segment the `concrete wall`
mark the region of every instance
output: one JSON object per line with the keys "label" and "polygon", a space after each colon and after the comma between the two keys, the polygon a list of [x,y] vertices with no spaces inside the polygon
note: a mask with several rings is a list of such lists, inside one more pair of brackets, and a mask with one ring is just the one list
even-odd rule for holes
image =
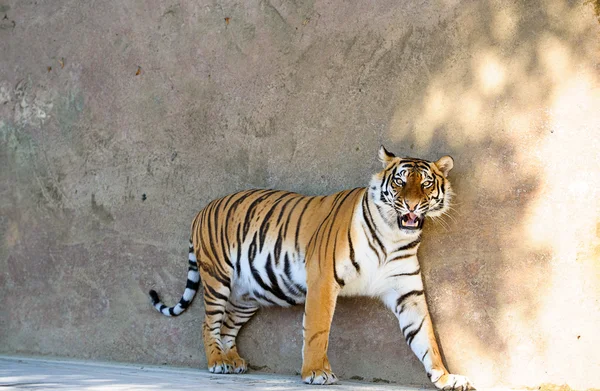
{"label": "concrete wall", "polygon": [[[155,286],[169,303],[179,298],[184,285],[189,224],[195,213],[213,198],[246,188],[271,187],[318,195],[365,184],[378,165],[375,155],[380,142],[399,154],[435,159],[449,153],[456,159],[451,176],[457,195],[454,210],[444,222],[428,224],[420,253],[431,310],[450,369],[470,376],[478,386],[564,384],[577,388],[600,387],[600,155],[600,26],[592,2],[460,0],[351,2],[289,1],[62,1],[0,0],[0,353],[43,355],[205,367],[200,331],[204,308],[199,300],[179,319],[162,318],[149,307],[146,291]],[[419,364],[406,347],[394,316],[373,300],[342,300],[335,315],[329,357],[339,377],[379,378],[406,384],[429,384]],[[255,368],[294,374],[301,366],[301,308],[263,310],[241,334],[240,348]]]}

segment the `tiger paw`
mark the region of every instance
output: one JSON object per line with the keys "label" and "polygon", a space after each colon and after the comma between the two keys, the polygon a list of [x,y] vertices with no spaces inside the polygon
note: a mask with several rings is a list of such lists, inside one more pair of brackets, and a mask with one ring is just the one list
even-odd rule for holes
{"label": "tiger paw", "polygon": [[446,391],[464,391],[475,390],[475,387],[471,383],[467,377],[461,375],[449,374],[444,374],[436,381],[434,381],[434,385],[439,389]]}
{"label": "tiger paw", "polygon": [[336,383],[338,380],[337,376],[330,370],[322,369],[316,369],[318,370],[303,371],[302,378],[303,382],[308,384],[319,385],[328,385]]}
{"label": "tiger paw", "polygon": [[232,362],[228,360],[216,360],[211,364],[210,362],[208,366],[208,370],[210,373],[221,374],[227,374],[234,373],[234,367]]}
{"label": "tiger paw", "polygon": [[237,351],[237,349],[233,348],[227,352],[226,356],[226,360],[231,363],[232,369],[230,373],[237,374],[241,374],[246,372],[248,368],[246,360],[240,357]]}
{"label": "tiger paw", "polygon": [[240,357],[236,357],[238,358],[232,359],[232,372],[230,373],[238,374],[242,374],[246,372],[247,370],[247,365],[246,361],[242,358]]}

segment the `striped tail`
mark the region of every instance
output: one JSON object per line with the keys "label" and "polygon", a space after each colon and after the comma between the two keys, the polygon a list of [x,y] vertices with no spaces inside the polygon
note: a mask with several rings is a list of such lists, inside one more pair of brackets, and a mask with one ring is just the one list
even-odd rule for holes
{"label": "striped tail", "polygon": [[151,302],[155,309],[166,316],[177,316],[184,312],[191,303],[195,296],[199,286],[200,281],[200,277],[198,269],[196,256],[195,256],[192,242],[190,240],[189,249],[189,255],[188,259],[189,265],[187,277],[187,282],[185,290],[179,302],[174,307],[168,307],[161,302],[156,290],[150,290],[149,293],[151,300]]}

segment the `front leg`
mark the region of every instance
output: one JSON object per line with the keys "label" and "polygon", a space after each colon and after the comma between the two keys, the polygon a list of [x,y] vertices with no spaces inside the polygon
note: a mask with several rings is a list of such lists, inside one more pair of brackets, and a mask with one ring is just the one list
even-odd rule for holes
{"label": "front leg", "polygon": [[444,366],[435,336],[424,293],[423,286],[420,274],[411,276],[403,276],[405,280],[412,280],[402,282],[402,288],[393,289],[387,292],[383,298],[384,303],[394,312],[399,321],[401,331],[406,341],[413,352],[422,363],[429,378],[437,388],[444,390],[454,390],[465,391],[475,389],[465,376],[450,374]]}
{"label": "front leg", "polygon": [[337,380],[337,376],[333,373],[327,357],[327,352],[330,329],[337,298],[340,288],[333,276],[324,275],[317,272],[307,277],[307,293],[303,323],[303,362],[301,375],[304,382],[310,384],[334,384]]}

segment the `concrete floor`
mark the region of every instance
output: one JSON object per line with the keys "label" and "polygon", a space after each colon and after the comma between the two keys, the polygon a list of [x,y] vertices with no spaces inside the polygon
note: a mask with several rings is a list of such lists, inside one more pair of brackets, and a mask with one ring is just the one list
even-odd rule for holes
{"label": "concrete floor", "polygon": [[397,390],[415,391],[419,388],[401,387],[391,384],[362,383],[351,381],[343,381],[334,387],[326,386],[310,386],[302,384],[299,377],[267,374],[221,375],[210,374],[205,370],[119,364],[92,362],[47,360],[16,357],[0,356],[0,390],[21,390],[25,389],[46,390],[91,390],[95,391],[108,390],[193,390],[197,391],[208,390],[230,391],[237,390],[259,390],[282,391],[305,390],[316,391],[325,389],[339,391],[347,390],[370,391]]}

